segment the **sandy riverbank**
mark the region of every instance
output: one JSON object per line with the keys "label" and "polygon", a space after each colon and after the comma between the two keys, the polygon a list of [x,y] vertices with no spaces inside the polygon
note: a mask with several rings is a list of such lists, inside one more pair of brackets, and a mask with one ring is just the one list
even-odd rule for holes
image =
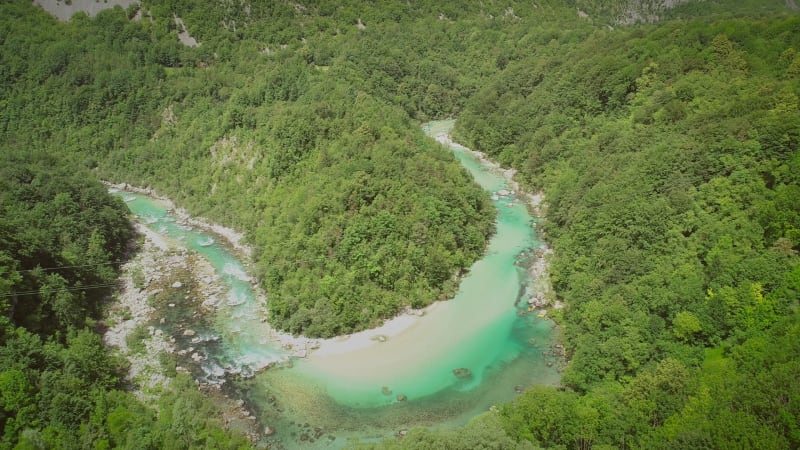
{"label": "sandy riverbank", "polygon": [[313,357],[326,357],[338,355],[379,345],[391,339],[395,339],[402,334],[407,333],[415,327],[423,317],[428,316],[433,313],[441,306],[442,302],[436,302],[420,310],[407,309],[401,314],[385,321],[382,326],[335,338],[317,340],[316,349],[309,355]]}

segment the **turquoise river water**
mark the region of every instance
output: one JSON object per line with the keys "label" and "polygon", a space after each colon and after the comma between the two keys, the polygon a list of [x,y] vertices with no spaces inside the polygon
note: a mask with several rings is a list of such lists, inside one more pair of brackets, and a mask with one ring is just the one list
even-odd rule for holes
{"label": "turquoise river water", "polygon": [[[535,384],[557,384],[560,376],[555,368],[547,365],[543,351],[548,349],[556,333],[552,321],[534,314],[524,314],[533,289],[524,261],[541,243],[535,238],[534,219],[522,201],[514,196],[501,173],[481,163],[469,150],[451,144],[454,155],[473,176],[476,182],[491,194],[498,212],[495,231],[484,257],[470,268],[454,298],[436,305],[422,317],[410,319],[387,337],[363,335],[369,345],[357,345],[357,338],[335,340],[304,359],[287,360],[287,352],[271,343],[268,328],[262,323],[263,307],[257,299],[246,267],[217,235],[178,223],[162,202],[142,195],[118,191],[134,214],[152,230],[208,259],[228,289],[212,317],[197,317],[190,302],[158,310],[170,315],[161,328],[176,337],[178,348],[191,347],[204,361],[180,360],[201,381],[219,384],[232,396],[243,399],[261,424],[277,431],[267,439],[272,447],[299,448],[338,448],[355,438],[365,440],[380,439],[416,426],[449,427],[461,425],[492,406],[512,400],[520,389]],[[422,127],[430,137],[441,136],[452,128],[453,120],[427,123]],[[189,343],[175,327],[182,324],[198,333]]]}

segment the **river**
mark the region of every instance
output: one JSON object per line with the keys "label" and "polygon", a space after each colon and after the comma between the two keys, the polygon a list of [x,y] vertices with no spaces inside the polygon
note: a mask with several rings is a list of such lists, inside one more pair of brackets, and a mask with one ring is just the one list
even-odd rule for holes
{"label": "river", "polygon": [[[409,315],[391,321],[383,328],[327,341],[306,359],[288,359],[288,351],[271,342],[269,328],[262,322],[263,310],[244,266],[218,236],[178,223],[163,203],[146,196],[119,191],[133,213],[154,232],[193,250],[210,261],[227,286],[227,293],[218,303],[214,317],[198,321],[193,328],[202,339],[192,336],[192,350],[202,357],[193,367],[193,374],[204,382],[224,384],[228,394],[243,399],[261,424],[277,431],[270,439],[289,448],[341,447],[348,438],[379,439],[416,426],[447,427],[462,425],[491,406],[509,401],[523,388],[535,384],[558,384],[559,372],[546,361],[544,354],[556,335],[552,321],[534,314],[527,314],[527,301],[533,293],[525,259],[542,244],[535,238],[534,220],[523,201],[515,196],[501,172],[482,163],[472,152],[454,144],[450,149],[481,187],[491,194],[498,212],[495,231],[484,257],[471,267],[454,298],[428,308],[423,316]],[[453,120],[427,123],[422,127],[430,137],[441,136],[452,128]],[[178,305],[170,312],[185,320],[194,314]],[[178,330],[165,329],[182,343]]]}

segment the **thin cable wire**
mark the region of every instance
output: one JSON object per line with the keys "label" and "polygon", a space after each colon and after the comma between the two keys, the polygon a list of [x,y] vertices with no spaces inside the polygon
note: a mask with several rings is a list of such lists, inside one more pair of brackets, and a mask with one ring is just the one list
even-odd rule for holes
{"label": "thin cable wire", "polygon": [[20,295],[25,295],[40,294],[60,292],[69,291],[78,291],[85,290],[106,288],[113,287],[118,287],[120,283],[105,283],[103,284],[99,284],[83,286],[79,286],[67,287],[55,289],[43,289],[17,292],[5,294],[0,295],[0,297],[10,297]]}
{"label": "thin cable wire", "polygon": [[42,268],[26,269],[18,270],[18,272],[30,272],[40,270],[46,271],[50,270],[54,270],[70,268],[91,267],[105,265],[120,264],[126,261],[111,261],[109,262],[100,263],[77,265],[63,266],[59,266],[46,268]]}

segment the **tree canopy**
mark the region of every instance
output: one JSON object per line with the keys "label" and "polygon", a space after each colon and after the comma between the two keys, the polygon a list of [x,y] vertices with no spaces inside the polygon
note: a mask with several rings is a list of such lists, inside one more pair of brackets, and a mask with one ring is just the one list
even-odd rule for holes
{"label": "tree canopy", "polygon": [[[222,431],[183,379],[166,398],[158,416],[119,389],[120,363],[102,351],[93,327],[131,233],[122,205],[105,194],[97,178],[153,187],[193,213],[247,232],[273,324],[295,333],[329,337],[373,326],[406,306],[423,306],[454,291],[458,275],[481,255],[492,229],[493,207],[449,153],[422,135],[420,121],[457,116],[456,135],[464,143],[517,170],[519,181],[546,196],[545,230],[555,252],[549,264],[555,292],[566,307],[557,313],[569,360],[561,389],[537,387],[458,432],[418,430],[387,446],[474,448],[545,447],[798,448],[798,313],[800,229],[800,83],[800,27],[791,1],[600,2],[543,0],[536,2],[237,2],[145,1],[126,10],[115,8],[61,23],[24,0],[0,2],[0,309],[2,313],[0,416],[4,447],[84,446],[218,447],[242,445],[243,440]],[[176,15],[201,45],[184,47],[177,38]]]}

